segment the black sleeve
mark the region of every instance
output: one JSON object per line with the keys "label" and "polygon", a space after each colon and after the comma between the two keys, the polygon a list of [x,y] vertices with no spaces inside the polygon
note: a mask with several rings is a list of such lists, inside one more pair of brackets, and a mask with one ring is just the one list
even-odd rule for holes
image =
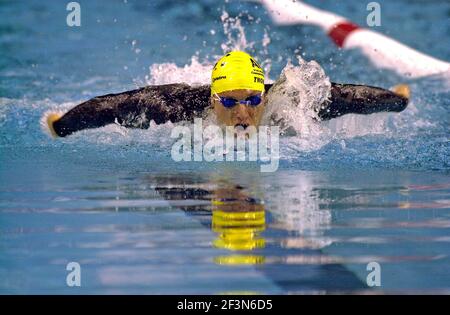
{"label": "black sleeve", "polygon": [[317,109],[318,115],[321,120],[328,120],[347,114],[370,114],[380,112],[401,112],[408,106],[408,99],[391,91],[376,87],[360,85],[332,83],[331,92],[331,100]]}
{"label": "black sleeve", "polygon": [[200,117],[205,109],[209,104],[210,89],[208,85],[196,87],[192,87],[186,84],[170,84],[166,85],[149,86],[135,90],[117,94],[111,94],[94,98],[78,105],[69,111],[58,120],[54,122],[53,126],[57,134],[62,137],[69,135],[77,131],[89,128],[98,128],[113,123],[117,123],[127,127],[142,128],[148,128],[151,120],[158,124],[164,123],[168,121],[177,122],[185,120],[191,120],[195,117]]}

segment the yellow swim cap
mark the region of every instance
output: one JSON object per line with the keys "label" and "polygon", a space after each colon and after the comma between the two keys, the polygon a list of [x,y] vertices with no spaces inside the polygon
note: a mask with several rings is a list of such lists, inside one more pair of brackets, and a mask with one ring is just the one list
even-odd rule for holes
{"label": "yellow swim cap", "polygon": [[232,51],[218,60],[213,69],[211,80],[211,94],[224,92],[225,91],[240,89],[246,89],[255,90],[263,92],[264,90],[264,72],[260,65],[247,53],[239,51]]}

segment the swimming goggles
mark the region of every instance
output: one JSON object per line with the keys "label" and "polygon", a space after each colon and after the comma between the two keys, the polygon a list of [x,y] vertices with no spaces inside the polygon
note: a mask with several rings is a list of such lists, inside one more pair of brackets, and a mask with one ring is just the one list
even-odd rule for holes
{"label": "swimming goggles", "polygon": [[235,98],[225,97],[221,97],[216,94],[217,98],[222,104],[223,106],[227,108],[231,108],[238,104],[241,104],[254,107],[259,105],[261,103],[262,99],[262,94],[258,95],[253,95],[248,97],[244,100],[236,100]]}

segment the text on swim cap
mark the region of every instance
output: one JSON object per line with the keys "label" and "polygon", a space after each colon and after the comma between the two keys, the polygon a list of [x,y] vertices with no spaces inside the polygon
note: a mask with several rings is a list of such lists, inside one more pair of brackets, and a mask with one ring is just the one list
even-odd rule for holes
{"label": "text on swim cap", "polygon": [[258,77],[254,77],[254,83],[259,83],[264,84],[264,80],[263,79]]}
{"label": "text on swim cap", "polygon": [[226,76],[221,76],[213,78],[212,82],[214,82],[218,80],[225,79],[226,79]]}
{"label": "text on swim cap", "polygon": [[253,67],[258,67],[256,68],[262,69],[260,65],[252,58],[250,58],[250,60],[252,64]]}

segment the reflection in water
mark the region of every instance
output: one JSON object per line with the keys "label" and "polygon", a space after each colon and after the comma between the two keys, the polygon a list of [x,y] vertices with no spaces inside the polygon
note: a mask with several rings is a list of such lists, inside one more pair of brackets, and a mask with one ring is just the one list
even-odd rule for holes
{"label": "reflection in water", "polygon": [[[149,178],[153,189],[173,207],[184,211],[189,216],[194,218],[212,230],[216,235],[212,241],[213,247],[220,250],[220,254],[215,253],[212,260],[216,265],[231,266],[253,266],[256,271],[273,285],[284,290],[295,292],[304,290],[313,291],[326,288],[332,290],[364,288],[364,284],[341,264],[345,259],[328,256],[324,251],[334,240],[324,234],[330,227],[332,219],[330,208],[330,203],[336,202],[335,196],[327,196],[327,190],[317,189],[314,182],[318,178],[303,174],[299,176],[284,176],[282,180],[273,181],[273,178],[248,173],[230,176],[225,173],[220,175],[216,172],[210,176],[184,177],[178,175]],[[196,200],[196,205],[188,205],[188,202]],[[185,201],[185,207],[178,204],[181,200]],[[198,202],[208,201],[208,207]],[[350,197],[346,195],[342,199]]]}
{"label": "reflection in water", "polygon": [[229,249],[232,250],[252,250],[256,248],[263,248],[265,244],[264,239],[259,235],[265,228],[265,218],[264,209],[253,211],[246,211],[242,212],[238,210],[236,213],[232,207],[231,210],[222,210],[215,205],[213,209],[212,223],[213,231],[219,233],[219,238],[213,243],[216,247]]}
{"label": "reflection in water", "polygon": [[265,197],[267,201],[267,206],[273,219],[270,228],[284,231],[287,233],[278,242],[281,247],[287,250],[292,249],[315,250],[319,250],[331,245],[332,239],[323,236],[330,227],[332,222],[332,217],[330,209],[330,203],[334,202],[333,197],[327,195],[327,190],[323,190],[317,189],[316,181],[320,179],[315,173],[313,177],[307,173],[300,176],[296,174],[291,175],[287,174],[282,181],[271,182],[269,188],[265,190]]}
{"label": "reflection in water", "polygon": [[[210,200],[211,204],[210,208],[203,206],[186,206],[178,207],[185,211],[188,215],[197,217],[199,221],[208,226],[217,234],[217,238],[213,242],[214,247],[232,251],[231,255],[221,255],[214,258],[214,262],[222,265],[247,265],[264,263],[266,257],[249,253],[265,247],[265,241],[261,234],[266,228],[265,210],[263,201],[248,194],[243,186],[232,184],[224,178],[218,178],[204,186],[192,179],[184,179],[180,177],[157,177],[148,179],[157,184],[154,188],[163,198],[171,203],[177,200]],[[204,188],[210,186],[210,191]]]}
{"label": "reflection in water", "polygon": [[[288,236],[280,241],[281,246],[287,248],[302,248],[319,249],[331,244],[331,240],[321,237],[331,224],[331,213],[329,209],[329,203],[336,202],[319,190],[315,189],[311,178],[307,176],[293,176],[288,178],[288,183],[281,183],[280,188],[276,184],[256,176],[239,181],[229,176],[216,174],[210,177],[205,181],[205,177],[157,176],[148,177],[155,191],[172,205],[185,211],[188,215],[197,217],[203,224],[211,226],[212,230],[218,234],[218,238],[214,243],[214,247],[236,251],[247,251],[265,247],[265,242],[261,235],[266,227],[266,211],[269,211],[272,221],[271,228],[289,232]],[[187,206],[189,200],[199,200],[211,202],[211,209],[202,205]],[[259,198],[254,197],[261,194],[268,203]],[[175,201],[182,201],[186,206],[181,206]]]}
{"label": "reflection in water", "polygon": [[[263,202],[247,196],[240,187],[231,187],[229,188],[216,190],[212,202],[212,230],[218,234],[218,238],[213,243],[215,247],[226,249],[233,251],[251,251],[265,246],[265,241],[261,234],[265,229],[265,211]],[[235,254],[224,256],[219,256],[214,259],[215,263],[232,265],[241,264],[259,264],[264,263],[264,256],[245,253],[246,254]]]}
{"label": "reflection in water", "polygon": [[[100,176],[94,181],[55,185],[19,193],[3,191],[0,246],[5,260],[0,267],[0,291],[38,293],[53,292],[74,293],[64,286],[57,270],[64,271],[68,258],[81,263],[90,282],[86,284],[87,293],[148,293],[171,294],[175,293],[204,294],[231,292],[287,293],[340,292],[366,290],[367,262],[379,261],[386,276],[382,280],[384,290],[446,290],[449,282],[448,263],[449,192],[448,177],[432,174],[428,181],[413,173],[397,174],[376,171],[367,176],[367,171],[359,173],[282,172],[269,176],[249,171],[230,172],[218,169],[213,173],[155,174],[140,176],[125,174]],[[32,266],[23,264],[30,256],[30,248],[34,249]],[[26,280],[15,275],[26,275]],[[65,187],[61,191],[54,187]],[[422,273],[426,269],[433,273]]]}

